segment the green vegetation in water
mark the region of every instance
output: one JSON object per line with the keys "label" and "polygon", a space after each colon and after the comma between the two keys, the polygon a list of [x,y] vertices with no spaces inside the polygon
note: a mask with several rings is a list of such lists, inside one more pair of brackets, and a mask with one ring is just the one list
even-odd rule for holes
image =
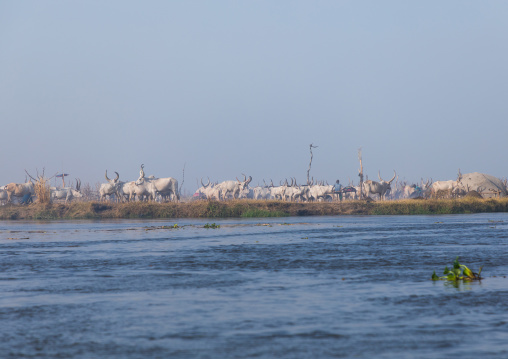
{"label": "green vegetation in water", "polygon": [[216,229],[220,228],[220,225],[218,225],[214,223],[211,224],[207,223],[204,226],[204,228],[211,229]]}
{"label": "green vegetation in water", "polygon": [[145,230],[147,231],[152,230],[169,229],[176,229],[183,228],[177,225],[179,224],[173,224],[175,225],[168,226],[164,225],[162,226],[146,227]]}
{"label": "green vegetation in water", "polygon": [[157,228],[161,229],[175,229],[182,228],[177,224],[173,224],[175,225],[167,226],[163,226]]}
{"label": "green vegetation in water", "polygon": [[435,270],[432,276],[432,280],[441,280],[456,281],[463,280],[467,281],[480,280],[482,279],[480,275],[482,270],[482,265],[477,273],[472,272],[467,266],[460,264],[458,260],[458,255],[453,263],[453,268],[449,269],[447,265],[443,272],[444,276],[440,277],[436,275]]}

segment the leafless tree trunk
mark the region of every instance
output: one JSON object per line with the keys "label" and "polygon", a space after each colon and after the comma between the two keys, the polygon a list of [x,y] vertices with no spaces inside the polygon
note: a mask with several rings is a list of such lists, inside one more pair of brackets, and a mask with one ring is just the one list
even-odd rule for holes
{"label": "leafless tree trunk", "polygon": [[360,186],[359,184],[360,189],[359,200],[363,199],[363,171],[362,156],[362,152],[361,148],[359,148],[358,153],[358,157],[360,164],[359,174],[360,180]]}
{"label": "leafless tree trunk", "polygon": [[309,179],[311,167],[313,157],[312,148],[316,148],[319,146],[313,146],[313,144],[310,144],[310,159],[309,168],[307,172],[307,184],[310,184],[310,177]]}
{"label": "leafless tree trunk", "polygon": [[186,163],[184,163],[183,169],[182,173],[183,171],[182,177],[182,181],[178,190],[178,195],[181,199],[182,195],[182,190],[184,182],[185,174],[185,167]]}

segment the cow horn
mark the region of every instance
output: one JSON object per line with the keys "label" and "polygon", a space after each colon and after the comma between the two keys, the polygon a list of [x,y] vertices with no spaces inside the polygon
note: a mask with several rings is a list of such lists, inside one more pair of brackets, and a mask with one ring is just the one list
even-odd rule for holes
{"label": "cow horn", "polygon": [[387,182],[390,183],[395,179],[396,175],[395,169],[394,171],[394,175],[390,181]]}
{"label": "cow horn", "polygon": [[25,170],[26,174],[33,180],[37,182],[38,181],[34,179],[26,170],[25,168]]}
{"label": "cow horn", "polygon": [[107,175],[107,171],[106,169],[105,175],[105,179],[109,182],[110,180]]}
{"label": "cow horn", "polygon": [[246,175],[242,173],[242,174],[244,177],[243,181],[244,183],[247,179],[246,180]]}
{"label": "cow horn", "polygon": [[378,177],[380,181],[384,181],[383,180],[380,175],[380,171],[378,169]]}
{"label": "cow horn", "polygon": [[115,171],[116,177],[114,180],[115,182],[119,179],[119,175],[118,172]]}

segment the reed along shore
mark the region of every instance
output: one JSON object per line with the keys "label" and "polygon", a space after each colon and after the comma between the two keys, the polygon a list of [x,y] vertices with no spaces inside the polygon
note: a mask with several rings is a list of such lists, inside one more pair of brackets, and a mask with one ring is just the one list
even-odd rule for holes
{"label": "reed along shore", "polygon": [[508,212],[508,198],[494,199],[482,199],[464,198],[462,199],[430,199],[386,201],[346,201],[341,203],[335,202],[300,203],[271,200],[233,200],[224,202],[214,201],[202,201],[171,203],[139,202],[121,203],[87,202],[76,202],[68,204],[44,204],[36,203],[28,205],[22,205],[8,204],[0,207],[0,220],[11,220],[98,219],[179,218],[240,218],[302,216],[370,215],[416,215],[449,214],[485,213],[494,212]]}

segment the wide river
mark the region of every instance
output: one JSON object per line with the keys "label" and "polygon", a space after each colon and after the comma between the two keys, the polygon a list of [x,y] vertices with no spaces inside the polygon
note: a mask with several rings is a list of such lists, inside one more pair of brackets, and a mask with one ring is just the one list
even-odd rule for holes
{"label": "wide river", "polygon": [[[294,217],[277,219],[64,221],[42,222],[0,221],[0,358],[391,358],[508,358],[508,213],[444,216],[370,216]],[[483,265],[482,282],[457,283],[430,280],[433,270],[440,276],[445,266],[451,267],[455,256],[475,272]],[[203,228],[213,222],[221,228]]]}

